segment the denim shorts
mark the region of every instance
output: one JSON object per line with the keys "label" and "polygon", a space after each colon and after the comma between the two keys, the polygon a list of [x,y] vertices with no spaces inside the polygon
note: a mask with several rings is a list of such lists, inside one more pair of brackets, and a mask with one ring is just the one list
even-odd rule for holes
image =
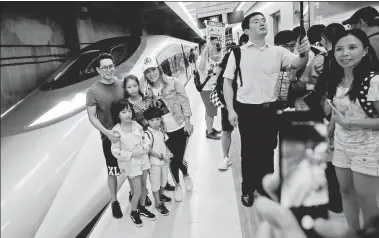
{"label": "denim shorts", "polygon": [[369,153],[369,151],[348,149],[344,150],[339,149],[335,149],[334,152],[332,161],[333,165],[339,168],[350,168],[352,171],[372,176],[379,176],[379,154],[375,153]]}
{"label": "denim shorts", "polygon": [[141,175],[144,170],[147,170],[151,168],[150,162],[147,155],[143,159],[137,158],[139,159],[133,158],[132,157],[131,161],[127,161],[129,162],[119,160],[118,162],[121,173],[125,174],[131,179]]}

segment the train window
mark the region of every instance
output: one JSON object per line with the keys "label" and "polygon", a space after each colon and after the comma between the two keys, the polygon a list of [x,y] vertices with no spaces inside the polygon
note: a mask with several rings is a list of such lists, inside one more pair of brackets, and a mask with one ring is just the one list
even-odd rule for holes
{"label": "train window", "polygon": [[52,90],[68,86],[85,80],[91,77],[94,77],[97,73],[93,67],[92,69],[87,66],[93,64],[94,60],[98,55],[100,51],[90,51],[82,54],[73,63],[68,65],[68,67],[57,74],[51,82],[45,84],[40,88],[43,90]]}
{"label": "train window", "polygon": [[164,60],[161,64],[161,66],[165,74],[169,76],[172,76],[172,71],[170,65],[170,63],[168,59]]}
{"label": "train window", "polygon": [[66,62],[67,66],[62,70],[62,66],[57,73],[52,74],[44,84],[39,88],[44,91],[45,91],[58,89],[84,81],[94,77],[98,74],[93,60],[98,56],[100,52],[110,52],[114,58],[116,67],[126,61],[137,49],[140,43],[141,39],[139,36],[135,37],[129,37],[118,37],[106,39],[87,46],[84,50],[86,50],[77,58],[70,61]]}
{"label": "train window", "polygon": [[125,57],[127,52],[127,46],[126,44],[122,44],[117,46],[113,48],[112,47],[111,54],[114,59],[114,63],[118,66]]}

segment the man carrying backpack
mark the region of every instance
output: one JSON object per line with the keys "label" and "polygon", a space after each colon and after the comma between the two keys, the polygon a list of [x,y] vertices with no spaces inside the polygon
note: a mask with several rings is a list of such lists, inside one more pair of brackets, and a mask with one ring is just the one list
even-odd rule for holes
{"label": "man carrying backpack", "polygon": [[[233,52],[230,56],[224,74],[224,94],[229,116],[228,117],[231,124],[235,127],[238,125],[241,138],[242,195],[241,199],[243,206],[252,206],[253,202],[253,195],[256,190],[262,194],[266,195],[262,187],[262,179],[266,174],[274,172],[274,150],[277,145],[277,138],[278,128],[276,108],[277,92],[279,72],[281,67],[290,67],[294,69],[298,69],[304,66],[308,61],[308,54],[310,50],[310,45],[306,36],[296,45],[296,49],[299,54],[298,56],[292,53],[283,47],[275,46],[266,43],[267,28],[266,19],[262,13],[258,12],[254,12],[245,17],[242,23],[242,29],[249,37],[249,42],[240,47],[241,57],[237,63]],[[234,94],[232,84],[235,79],[237,70],[239,80],[237,80],[238,85],[235,105],[233,105],[233,100]],[[304,58],[299,57],[304,53]]]}

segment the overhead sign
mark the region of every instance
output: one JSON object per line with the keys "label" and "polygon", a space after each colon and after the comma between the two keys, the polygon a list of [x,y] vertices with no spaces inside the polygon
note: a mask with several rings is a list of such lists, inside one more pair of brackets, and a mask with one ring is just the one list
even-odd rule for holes
{"label": "overhead sign", "polygon": [[225,52],[225,24],[220,22],[205,21],[206,29],[206,39],[208,44],[212,45],[213,48],[212,51],[211,59],[216,62],[221,62]]}

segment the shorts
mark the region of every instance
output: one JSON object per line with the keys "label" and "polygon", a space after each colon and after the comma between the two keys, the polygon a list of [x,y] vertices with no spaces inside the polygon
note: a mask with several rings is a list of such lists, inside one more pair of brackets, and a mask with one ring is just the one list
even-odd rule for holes
{"label": "shorts", "polygon": [[222,131],[225,131],[230,132],[234,130],[234,128],[230,123],[228,117],[228,111],[225,107],[221,108],[221,117]]}
{"label": "shorts", "polygon": [[359,153],[347,150],[335,149],[332,161],[333,165],[339,168],[350,168],[352,171],[372,176],[379,176],[379,155],[377,154],[364,153]]}
{"label": "shorts", "polygon": [[102,142],[104,157],[105,157],[108,174],[110,176],[117,176],[121,175],[120,170],[118,163],[118,161],[113,155],[111,151],[111,142],[108,138],[104,137],[106,138],[102,138]]}
{"label": "shorts", "polygon": [[211,91],[201,91],[200,94],[206,110],[206,115],[210,117],[214,117],[217,116],[217,107],[210,101],[210,97]]}
{"label": "shorts", "polygon": [[145,170],[151,169],[149,168],[151,167],[150,162],[148,156],[146,155],[147,156],[143,156],[143,158],[132,158],[131,161],[128,162],[124,161],[118,161],[119,165],[120,171],[124,174],[129,178],[132,179],[143,174],[141,173]]}
{"label": "shorts", "polygon": [[167,183],[168,179],[168,170],[169,166],[168,164],[158,165],[152,164],[150,170],[150,179],[151,189],[154,193],[155,192],[159,191],[160,187],[165,187]]}

